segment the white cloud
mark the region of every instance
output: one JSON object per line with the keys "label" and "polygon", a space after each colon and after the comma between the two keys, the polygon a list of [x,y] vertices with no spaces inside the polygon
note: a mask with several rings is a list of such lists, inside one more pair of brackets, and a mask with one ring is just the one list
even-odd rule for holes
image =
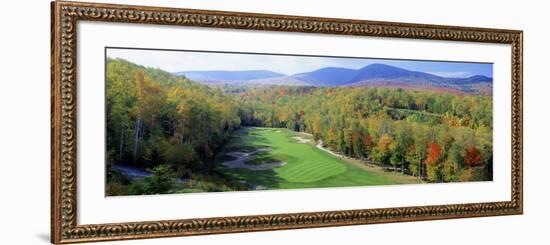
{"label": "white cloud", "polygon": [[160,68],[170,72],[198,70],[269,70],[290,75],[292,74],[311,71],[325,67],[331,66],[353,68],[360,68],[370,63],[370,61],[366,60],[339,58],[338,59],[321,57],[292,56],[225,53],[193,52],[185,51],[144,50],[126,49],[107,49],[107,56],[113,58],[121,58],[144,66]]}
{"label": "white cloud", "polygon": [[469,77],[473,75],[472,73],[463,71],[458,71],[460,72],[426,72],[428,73],[439,76],[443,77],[458,78],[465,78]]}

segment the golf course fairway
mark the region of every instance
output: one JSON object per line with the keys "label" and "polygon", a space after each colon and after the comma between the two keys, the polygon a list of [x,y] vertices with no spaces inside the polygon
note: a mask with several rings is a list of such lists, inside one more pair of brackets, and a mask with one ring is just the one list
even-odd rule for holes
{"label": "golf course fairway", "polygon": [[[356,160],[344,159],[334,154],[318,148],[311,139],[307,139],[307,135],[298,133],[282,128],[244,127],[235,132],[221,154],[224,160],[220,160],[218,170],[228,178],[244,182],[262,189],[282,189],[328,187],[363,186],[417,183],[414,178],[397,173],[384,171],[380,168],[371,170]],[[262,164],[266,164],[267,168],[261,168]]]}

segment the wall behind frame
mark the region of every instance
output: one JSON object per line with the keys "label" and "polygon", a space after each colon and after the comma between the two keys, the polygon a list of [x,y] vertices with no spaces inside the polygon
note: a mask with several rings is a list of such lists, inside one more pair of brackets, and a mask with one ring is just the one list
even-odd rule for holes
{"label": "wall behind frame", "polygon": [[[212,0],[135,0],[113,1],[104,2],[224,10],[363,19],[405,22],[521,29],[525,30],[524,61],[524,177],[525,214],[521,216],[498,217],[329,228],[282,231],[116,242],[103,244],[218,244],[222,243],[257,244],[327,244],[331,243],[350,244],[379,243],[396,244],[469,244],[488,243],[507,244],[547,240],[543,221],[547,221],[550,216],[545,208],[548,184],[545,180],[550,168],[546,155],[548,134],[546,113],[548,103],[545,99],[550,88],[548,84],[547,62],[550,51],[546,41],[550,36],[543,25],[550,19],[545,13],[544,2],[526,1],[484,1],[466,0],[458,2],[389,0],[381,1],[364,1],[342,0],[338,1],[272,0],[257,1],[247,0],[218,1]],[[0,47],[2,70],[0,89],[0,104],[2,119],[0,123],[1,182],[3,198],[0,225],[4,232],[0,239],[2,244],[49,244],[49,184],[50,130],[49,43],[50,39],[49,0],[22,0],[3,3],[4,14],[0,15],[3,33]]]}

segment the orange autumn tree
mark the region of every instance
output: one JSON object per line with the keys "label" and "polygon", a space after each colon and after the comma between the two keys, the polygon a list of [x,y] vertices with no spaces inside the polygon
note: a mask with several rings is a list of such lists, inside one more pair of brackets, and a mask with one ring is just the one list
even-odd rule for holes
{"label": "orange autumn tree", "polygon": [[363,147],[365,155],[369,156],[374,145],[374,142],[372,138],[368,132],[365,132],[364,136],[363,137],[363,143],[364,147]]}
{"label": "orange autumn tree", "polygon": [[368,133],[368,131],[364,136],[363,140],[363,144],[364,144],[366,148],[369,148],[373,146],[373,142],[372,138]]}
{"label": "orange autumn tree", "polygon": [[483,161],[481,154],[479,150],[472,146],[465,149],[466,153],[464,159],[465,164],[471,167],[480,165],[484,162]]}
{"label": "orange autumn tree", "polygon": [[440,145],[435,142],[432,142],[428,144],[427,156],[425,163],[426,161],[426,177],[428,181],[433,182],[442,182],[443,178],[440,167],[438,164],[442,154],[442,150]]}
{"label": "orange autumn tree", "polygon": [[428,145],[428,153],[426,161],[426,164],[431,165],[435,165],[438,161],[441,156],[442,150],[440,146],[435,142],[433,142]]}

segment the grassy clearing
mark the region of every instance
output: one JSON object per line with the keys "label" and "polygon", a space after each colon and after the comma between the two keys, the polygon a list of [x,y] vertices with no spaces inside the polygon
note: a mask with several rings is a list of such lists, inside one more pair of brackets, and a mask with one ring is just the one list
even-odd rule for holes
{"label": "grassy clearing", "polygon": [[245,169],[227,169],[220,167],[219,171],[230,178],[239,180],[273,189],[320,187],[358,186],[415,183],[412,178],[399,178],[394,174],[383,174],[349,162],[345,160],[318,149],[311,143],[298,143],[294,137],[298,134],[284,128],[280,129],[249,127],[237,131],[225,150],[226,152],[237,151],[251,151],[251,149],[268,148],[272,150],[251,157],[244,162],[248,164],[262,164],[276,160],[286,162],[286,165],[267,170],[257,171]]}

